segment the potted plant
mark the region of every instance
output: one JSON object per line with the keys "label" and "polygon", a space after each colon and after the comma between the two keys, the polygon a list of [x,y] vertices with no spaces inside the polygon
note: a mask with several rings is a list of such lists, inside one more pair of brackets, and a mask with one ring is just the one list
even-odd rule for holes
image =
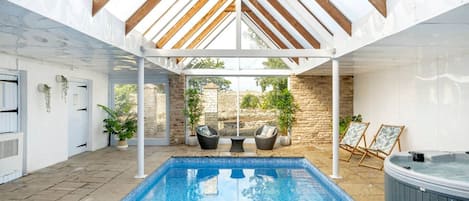
{"label": "potted plant", "polygon": [[66,99],[69,87],[69,83],[68,78],[63,75],[56,75],[56,81],[60,83],[61,83],[62,87],[62,97],[65,101],[66,103]]}
{"label": "potted plant", "polygon": [[102,109],[108,114],[108,118],[103,120],[105,129],[104,133],[108,133],[117,136],[119,140],[117,147],[119,150],[123,150],[127,149],[128,145],[126,140],[133,137],[137,130],[137,123],[136,114],[130,111],[131,107],[129,105],[125,107],[121,107],[114,109],[109,108],[105,106],[97,104]]}
{"label": "potted plant", "polygon": [[50,97],[51,99],[51,87],[49,85],[45,84],[39,84],[38,87],[38,91],[44,93],[46,109],[47,112],[50,112],[51,110]]}
{"label": "potted plant", "polygon": [[295,120],[294,114],[298,109],[298,105],[294,103],[294,99],[292,94],[291,93],[288,89],[284,89],[279,93],[279,97],[276,100],[276,101],[275,105],[279,113],[278,118],[278,120],[279,132],[281,136],[280,139],[280,143],[285,146],[290,145],[291,143],[291,128]]}
{"label": "potted plant", "polygon": [[190,135],[187,143],[190,145],[197,145],[197,138],[195,137],[196,133],[195,129],[199,122],[202,115],[203,110],[202,101],[199,90],[194,88],[190,88],[185,91],[186,106],[183,111],[185,116],[187,117],[188,121],[187,121],[190,128]]}

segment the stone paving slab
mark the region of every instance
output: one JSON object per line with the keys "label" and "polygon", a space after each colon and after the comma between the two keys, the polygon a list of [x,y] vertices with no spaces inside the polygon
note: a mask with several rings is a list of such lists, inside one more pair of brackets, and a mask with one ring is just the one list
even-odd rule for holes
{"label": "stone paving slab", "polygon": [[[126,151],[119,151],[112,147],[108,147],[94,152],[88,152],[75,156],[64,162],[53,165],[6,184],[0,185],[0,200],[36,200],[87,201],[106,201],[119,200],[139,184],[143,180],[134,178],[136,171],[136,147],[131,147]],[[245,152],[241,153],[229,153],[230,145],[221,145],[215,150],[202,150],[198,147],[182,145],[174,146],[145,146],[145,174],[150,174],[162,164],[171,156],[213,156],[236,157],[253,157],[257,156],[268,157],[305,157],[326,175],[331,175],[331,150],[330,145],[313,146],[296,146],[282,147],[277,145],[273,151],[257,150],[253,144],[244,144]],[[340,175],[344,178],[333,180],[337,184],[356,200],[361,201],[377,201],[384,200],[384,172],[364,167],[358,167],[359,156],[355,156],[349,163],[340,161]],[[345,153],[341,153],[341,157],[345,157]]]}

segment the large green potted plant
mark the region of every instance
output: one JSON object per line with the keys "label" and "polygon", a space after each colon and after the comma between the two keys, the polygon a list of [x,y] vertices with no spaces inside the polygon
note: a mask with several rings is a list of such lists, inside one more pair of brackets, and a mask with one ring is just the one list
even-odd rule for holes
{"label": "large green potted plant", "polygon": [[128,145],[126,140],[133,137],[137,130],[137,121],[136,114],[131,112],[131,107],[130,105],[119,107],[115,109],[112,109],[103,105],[97,104],[102,109],[108,114],[107,118],[103,120],[104,124],[105,132],[116,136],[119,140],[117,147],[118,149],[123,150],[127,149]]}
{"label": "large green potted plant", "polygon": [[200,95],[200,91],[198,89],[194,88],[190,88],[185,91],[186,108],[185,106],[184,110],[184,114],[187,118],[187,122],[189,126],[190,130],[190,135],[188,139],[188,144],[191,145],[197,145],[197,138],[195,138],[196,132],[195,130],[199,122],[203,112],[202,99]]}
{"label": "large green potted plant", "polygon": [[291,143],[291,139],[290,132],[295,119],[294,115],[298,109],[298,105],[294,103],[294,98],[289,89],[284,89],[277,95],[280,97],[276,98],[275,106],[279,112],[278,119],[279,132],[281,135],[280,141],[282,145],[290,145]]}

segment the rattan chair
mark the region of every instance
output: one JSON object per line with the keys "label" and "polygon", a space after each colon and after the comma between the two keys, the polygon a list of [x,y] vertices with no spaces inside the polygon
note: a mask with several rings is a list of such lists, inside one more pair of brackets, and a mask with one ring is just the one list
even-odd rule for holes
{"label": "rattan chair", "polygon": [[203,126],[198,126],[196,129],[197,136],[199,144],[202,149],[217,149],[219,138],[218,132],[214,129],[210,127],[206,126],[209,128],[211,135],[206,135],[202,133],[200,133],[200,129],[199,128]]}
{"label": "rattan chair", "polygon": [[263,126],[256,130],[254,134],[255,138],[255,141],[257,149],[266,150],[272,150],[274,146],[277,137],[278,131],[278,130],[276,127],[272,135],[272,136],[265,137],[267,136],[261,136],[262,130],[265,127]]}

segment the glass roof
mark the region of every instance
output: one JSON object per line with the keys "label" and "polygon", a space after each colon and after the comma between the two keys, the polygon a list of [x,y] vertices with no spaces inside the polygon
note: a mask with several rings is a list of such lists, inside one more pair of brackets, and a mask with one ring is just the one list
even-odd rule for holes
{"label": "glass roof", "polygon": [[[148,40],[156,44],[163,49],[236,49],[236,26],[235,19],[236,15],[233,0],[160,0],[154,8],[146,13],[145,17],[137,23],[133,30],[140,33]],[[306,0],[286,1],[279,1],[279,8],[267,0],[252,1],[248,0],[243,0],[243,12],[242,19],[248,21],[242,24],[242,49],[278,48],[301,48],[308,49],[314,47],[303,36],[297,22],[321,44],[321,48],[332,47],[331,40],[336,33],[346,34],[343,28],[315,1]],[[326,2],[333,5],[349,19],[352,23],[360,20],[369,14],[374,8],[367,0],[331,0]],[[128,20],[135,12],[144,12],[139,9],[147,0],[110,0],[104,8],[124,22]],[[265,58],[250,59],[230,58],[222,58],[226,69],[266,69],[263,63],[268,60]],[[286,62],[289,68],[298,67],[298,58],[283,58],[280,60]],[[190,64],[195,58],[179,58],[178,61],[182,61],[183,66]],[[280,11],[283,7],[295,20],[290,19],[288,15],[282,15]],[[314,15],[320,23],[310,23],[305,19],[310,19]],[[259,44],[258,39],[264,40],[267,44]],[[268,14],[263,15],[264,8]],[[274,20],[269,19],[271,15]]]}
{"label": "glass roof", "polygon": [[105,9],[106,9],[112,14],[122,21],[126,22],[125,21],[142,5],[146,0],[133,0],[131,1],[127,0],[111,0],[105,5]]}
{"label": "glass roof", "polygon": [[329,0],[351,21],[351,22],[355,22],[359,20],[365,16],[369,14],[373,7],[368,1],[369,0]]}

